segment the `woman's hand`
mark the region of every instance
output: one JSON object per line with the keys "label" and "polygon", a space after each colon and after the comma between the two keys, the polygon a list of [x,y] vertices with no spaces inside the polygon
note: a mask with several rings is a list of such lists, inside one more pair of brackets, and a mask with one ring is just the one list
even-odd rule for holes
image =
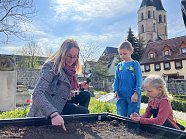
{"label": "woman's hand", "polygon": [[136,92],[132,95],[131,100],[131,102],[137,102],[138,100],[138,93]]}
{"label": "woman's hand", "polygon": [[88,90],[89,86],[89,82],[88,84],[87,81],[85,81],[81,83],[81,89],[83,89]]}
{"label": "woman's hand", "polygon": [[135,122],[139,122],[140,121],[140,117],[135,111],[134,113],[130,115],[131,120],[133,120]]}
{"label": "woman's hand", "polygon": [[51,117],[51,121],[53,126],[61,126],[64,130],[65,131],[66,131],[66,127],[65,127],[63,118],[56,112],[52,113],[50,117]]}

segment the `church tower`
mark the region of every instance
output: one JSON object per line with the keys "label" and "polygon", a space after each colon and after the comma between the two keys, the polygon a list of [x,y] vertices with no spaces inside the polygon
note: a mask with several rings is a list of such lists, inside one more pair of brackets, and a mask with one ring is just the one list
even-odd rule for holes
{"label": "church tower", "polygon": [[161,0],[142,0],[142,2],[139,10],[138,11],[138,32],[139,38],[144,40],[145,42],[146,43],[150,41],[164,40],[168,38],[167,31],[167,17],[166,12],[162,4]]}

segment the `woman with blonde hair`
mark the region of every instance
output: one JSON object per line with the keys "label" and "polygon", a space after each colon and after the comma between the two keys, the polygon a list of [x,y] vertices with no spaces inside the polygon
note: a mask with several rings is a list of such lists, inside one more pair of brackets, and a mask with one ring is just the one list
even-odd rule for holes
{"label": "woman with blonde hair", "polygon": [[85,80],[82,84],[78,84],[76,73],[80,70],[79,57],[79,53],[80,49],[76,41],[72,39],[66,39],[62,44],[58,51],[48,58],[44,64],[41,70],[39,79],[32,95],[32,102],[30,110],[28,114],[29,117],[38,117],[43,116],[51,118],[52,125],[61,126],[66,131],[63,118],[59,115],[66,114],[85,114],[89,113],[88,107],[90,99],[90,93],[87,91],[79,91],[84,89],[88,89],[89,85]]}

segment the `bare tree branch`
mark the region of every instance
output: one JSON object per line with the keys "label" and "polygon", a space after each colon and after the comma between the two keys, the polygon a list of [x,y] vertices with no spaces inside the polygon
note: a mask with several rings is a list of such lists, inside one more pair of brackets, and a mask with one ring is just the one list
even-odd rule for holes
{"label": "bare tree branch", "polygon": [[8,42],[11,37],[16,37],[23,40],[26,40],[26,32],[29,31],[32,20],[31,19],[36,15],[36,11],[34,7],[33,0],[0,0],[0,33],[1,37],[0,41],[5,43],[9,43]]}

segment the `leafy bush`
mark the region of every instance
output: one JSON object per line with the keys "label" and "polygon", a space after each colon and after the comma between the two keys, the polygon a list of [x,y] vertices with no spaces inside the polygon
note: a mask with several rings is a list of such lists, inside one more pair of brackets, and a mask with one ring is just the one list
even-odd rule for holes
{"label": "leafy bush", "polygon": [[89,104],[89,109],[90,113],[104,113],[102,112],[116,113],[116,107],[115,103],[103,102],[99,101],[94,98],[91,98],[90,105]]}
{"label": "leafy bush", "polygon": [[21,108],[10,111],[4,112],[0,114],[0,119],[4,119],[15,118],[19,118],[26,117],[27,113],[28,113],[29,109],[28,107],[23,107],[25,108]]}
{"label": "leafy bush", "polygon": [[[186,95],[184,94],[172,94],[173,99],[172,97],[171,102],[171,103],[173,110],[181,111],[186,112]],[[142,93],[142,97],[141,102],[144,103],[148,103],[148,96],[144,93]]]}
{"label": "leafy bush", "polygon": [[146,103],[148,103],[148,96],[144,93],[142,93],[141,102]]}

